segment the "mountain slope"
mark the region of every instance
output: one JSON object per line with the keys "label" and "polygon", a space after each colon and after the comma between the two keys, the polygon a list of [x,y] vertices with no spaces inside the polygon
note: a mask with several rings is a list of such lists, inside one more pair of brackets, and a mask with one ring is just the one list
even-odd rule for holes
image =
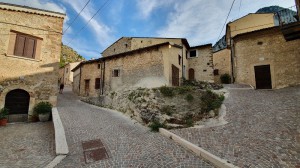
{"label": "mountain slope", "polygon": [[62,43],[62,47],[60,59],[60,67],[61,67],[68,63],[76,62],[81,61],[86,59],[80,55],[74,50],[70,47],[63,44]]}

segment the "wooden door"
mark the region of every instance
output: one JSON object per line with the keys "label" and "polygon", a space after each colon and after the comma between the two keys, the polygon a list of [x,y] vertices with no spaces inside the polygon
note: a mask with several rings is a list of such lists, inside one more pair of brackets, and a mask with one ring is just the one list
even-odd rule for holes
{"label": "wooden door", "polygon": [[189,80],[195,80],[195,74],[194,69],[190,68],[189,71]]}
{"label": "wooden door", "polygon": [[172,85],[175,86],[179,86],[179,68],[175,67],[177,66],[172,65]]}
{"label": "wooden door", "polygon": [[264,65],[260,66],[256,66],[254,67],[255,71],[256,88],[257,89],[272,89],[271,74],[270,69],[270,65]]}
{"label": "wooden door", "polygon": [[90,80],[88,79],[89,80],[85,80],[85,93],[88,97],[89,94],[90,86]]}
{"label": "wooden door", "polygon": [[16,89],[7,93],[5,100],[5,107],[9,109],[9,115],[14,114],[28,114],[29,105],[30,97],[29,93],[24,90],[20,89]]}

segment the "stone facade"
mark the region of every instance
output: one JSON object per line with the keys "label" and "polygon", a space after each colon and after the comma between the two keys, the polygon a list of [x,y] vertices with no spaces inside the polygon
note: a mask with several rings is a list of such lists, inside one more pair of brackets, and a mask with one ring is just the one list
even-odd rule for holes
{"label": "stone facade", "polygon": [[[85,78],[92,78],[88,75],[94,76],[94,78],[100,74],[101,82],[101,89],[96,92],[90,92],[88,97],[96,97],[100,94],[119,90],[136,88],[140,87],[147,88],[159,87],[164,85],[171,86],[180,85],[181,78],[188,78],[188,71],[190,66],[195,69],[195,80],[213,81],[213,72],[211,44],[192,48],[193,50],[197,50],[199,54],[198,57],[193,58],[189,57],[189,52],[190,48],[186,40],[187,39],[173,38],[121,38],[103,52],[104,56],[97,60],[83,62],[83,64],[78,66],[73,69],[74,72],[81,68],[81,77],[74,77],[74,80],[80,80],[80,86],[78,85],[74,86],[73,90],[82,96],[88,96],[83,91],[82,83],[84,82]],[[90,63],[95,65],[100,64],[100,70],[96,71],[90,70],[86,70],[85,63]],[[88,74],[82,74],[85,70],[89,72]],[[126,43],[127,44],[127,48],[124,47]],[[94,85],[93,81],[90,85]],[[123,53],[121,51],[123,46]],[[206,71],[202,72],[204,68]]]}
{"label": "stone facade", "polygon": [[199,81],[203,81],[214,82],[213,71],[213,62],[212,45],[211,44],[207,45],[195,47],[190,48],[190,50],[196,50],[197,57],[189,57],[188,59],[188,63],[189,73],[192,68],[194,71],[195,80]]}
{"label": "stone facade", "polygon": [[64,85],[69,85],[70,87],[73,83],[73,72],[71,70],[75,68],[80,62],[75,62],[73,63],[69,63],[59,69],[60,72],[59,73],[60,76],[59,77],[60,83],[64,83]]}
{"label": "stone facade", "polygon": [[[92,97],[96,97],[99,96],[100,92],[100,88],[97,89],[95,84],[96,82],[96,78],[101,78],[101,72],[99,67],[99,63],[95,62],[89,62],[87,63],[82,65],[80,72],[80,74],[81,76],[76,75],[77,78],[79,77],[80,78],[79,85],[79,95],[84,96]],[[77,80],[79,79],[75,79]]]}
{"label": "stone facade", "polygon": [[249,84],[256,87],[256,82],[254,66],[266,65],[270,66],[272,88],[281,88],[293,85],[300,85],[300,60],[299,58],[300,52],[299,48],[300,44],[300,39],[286,42],[279,27],[274,27],[240,35],[234,38],[234,50],[235,54],[234,59],[234,72],[236,83],[240,83]]}
{"label": "stone facade", "polygon": [[[41,10],[14,5],[0,3],[0,33],[2,34],[0,37],[0,89],[0,108],[4,107],[6,103],[7,94],[16,89],[20,89],[28,93],[30,97],[28,111],[26,114],[22,113],[25,118],[32,115],[32,110],[35,104],[41,101],[50,101],[55,107],[57,102],[59,62],[60,56],[63,21],[65,16],[66,15],[58,13]],[[29,48],[32,44],[35,51],[31,53],[32,58],[21,56],[15,54],[18,49],[14,46],[20,46],[20,39],[25,39],[24,35],[29,42],[24,40],[25,47]],[[24,54],[28,52],[31,50],[24,50]],[[10,119],[14,118],[10,115]],[[19,112],[15,111],[14,114]]]}
{"label": "stone facade", "polygon": [[217,74],[214,74],[214,82],[217,83],[221,83],[220,76],[224,74],[228,74],[231,75],[231,53],[229,49],[224,49],[213,53],[213,60],[214,70],[218,72]]}

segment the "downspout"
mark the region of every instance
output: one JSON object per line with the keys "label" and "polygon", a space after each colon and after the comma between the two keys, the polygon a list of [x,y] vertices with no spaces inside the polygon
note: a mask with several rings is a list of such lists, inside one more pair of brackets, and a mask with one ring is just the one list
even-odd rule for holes
{"label": "downspout", "polygon": [[81,81],[82,69],[82,65],[80,66],[80,70],[79,83],[79,97],[81,94]]}
{"label": "downspout", "polygon": [[235,47],[233,39],[231,37],[231,69],[232,83],[236,82],[235,81],[234,70],[234,62],[235,50],[234,49]]}
{"label": "downspout", "polygon": [[102,65],[101,61],[98,63],[100,66],[99,70],[100,68],[100,87],[99,90],[101,96],[102,94]]}
{"label": "downspout", "polygon": [[104,94],[104,90],[105,78],[105,59],[103,62],[103,68],[102,72],[103,70],[102,75],[102,96]]}
{"label": "downspout", "polygon": [[185,74],[184,69],[183,61],[184,57],[183,54],[183,49],[184,47],[182,45],[182,61],[181,59],[182,63],[182,81],[183,83],[183,78],[185,78],[184,72]]}

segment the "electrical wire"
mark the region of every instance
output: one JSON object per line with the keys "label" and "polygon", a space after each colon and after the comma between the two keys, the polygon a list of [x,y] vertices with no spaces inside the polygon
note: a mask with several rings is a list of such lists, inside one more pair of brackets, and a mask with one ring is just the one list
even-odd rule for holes
{"label": "electrical wire", "polygon": [[90,0],[87,1],[87,2],[81,10],[73,20],[69,25],[63,32],[64,35],[66,32],[75,21],[79,16],[81,13],[83,11],[90,1]]}
{"label": "electrical wire", "polygon": [[103,9],[110,0],[107,0],[97,11],[88,21],[74,36],[73,37],[67,44],[68,45],[72,42],[77,35],[85,28],[96,15]]}
{"label": "electrical wire", "polygon": [[219,39],[227,22],[228,18],[230,14],[235,1],[236,0],[232,0],[234,1],[232,3],[229,11],[224,24],[220,33],[217,39]]}

